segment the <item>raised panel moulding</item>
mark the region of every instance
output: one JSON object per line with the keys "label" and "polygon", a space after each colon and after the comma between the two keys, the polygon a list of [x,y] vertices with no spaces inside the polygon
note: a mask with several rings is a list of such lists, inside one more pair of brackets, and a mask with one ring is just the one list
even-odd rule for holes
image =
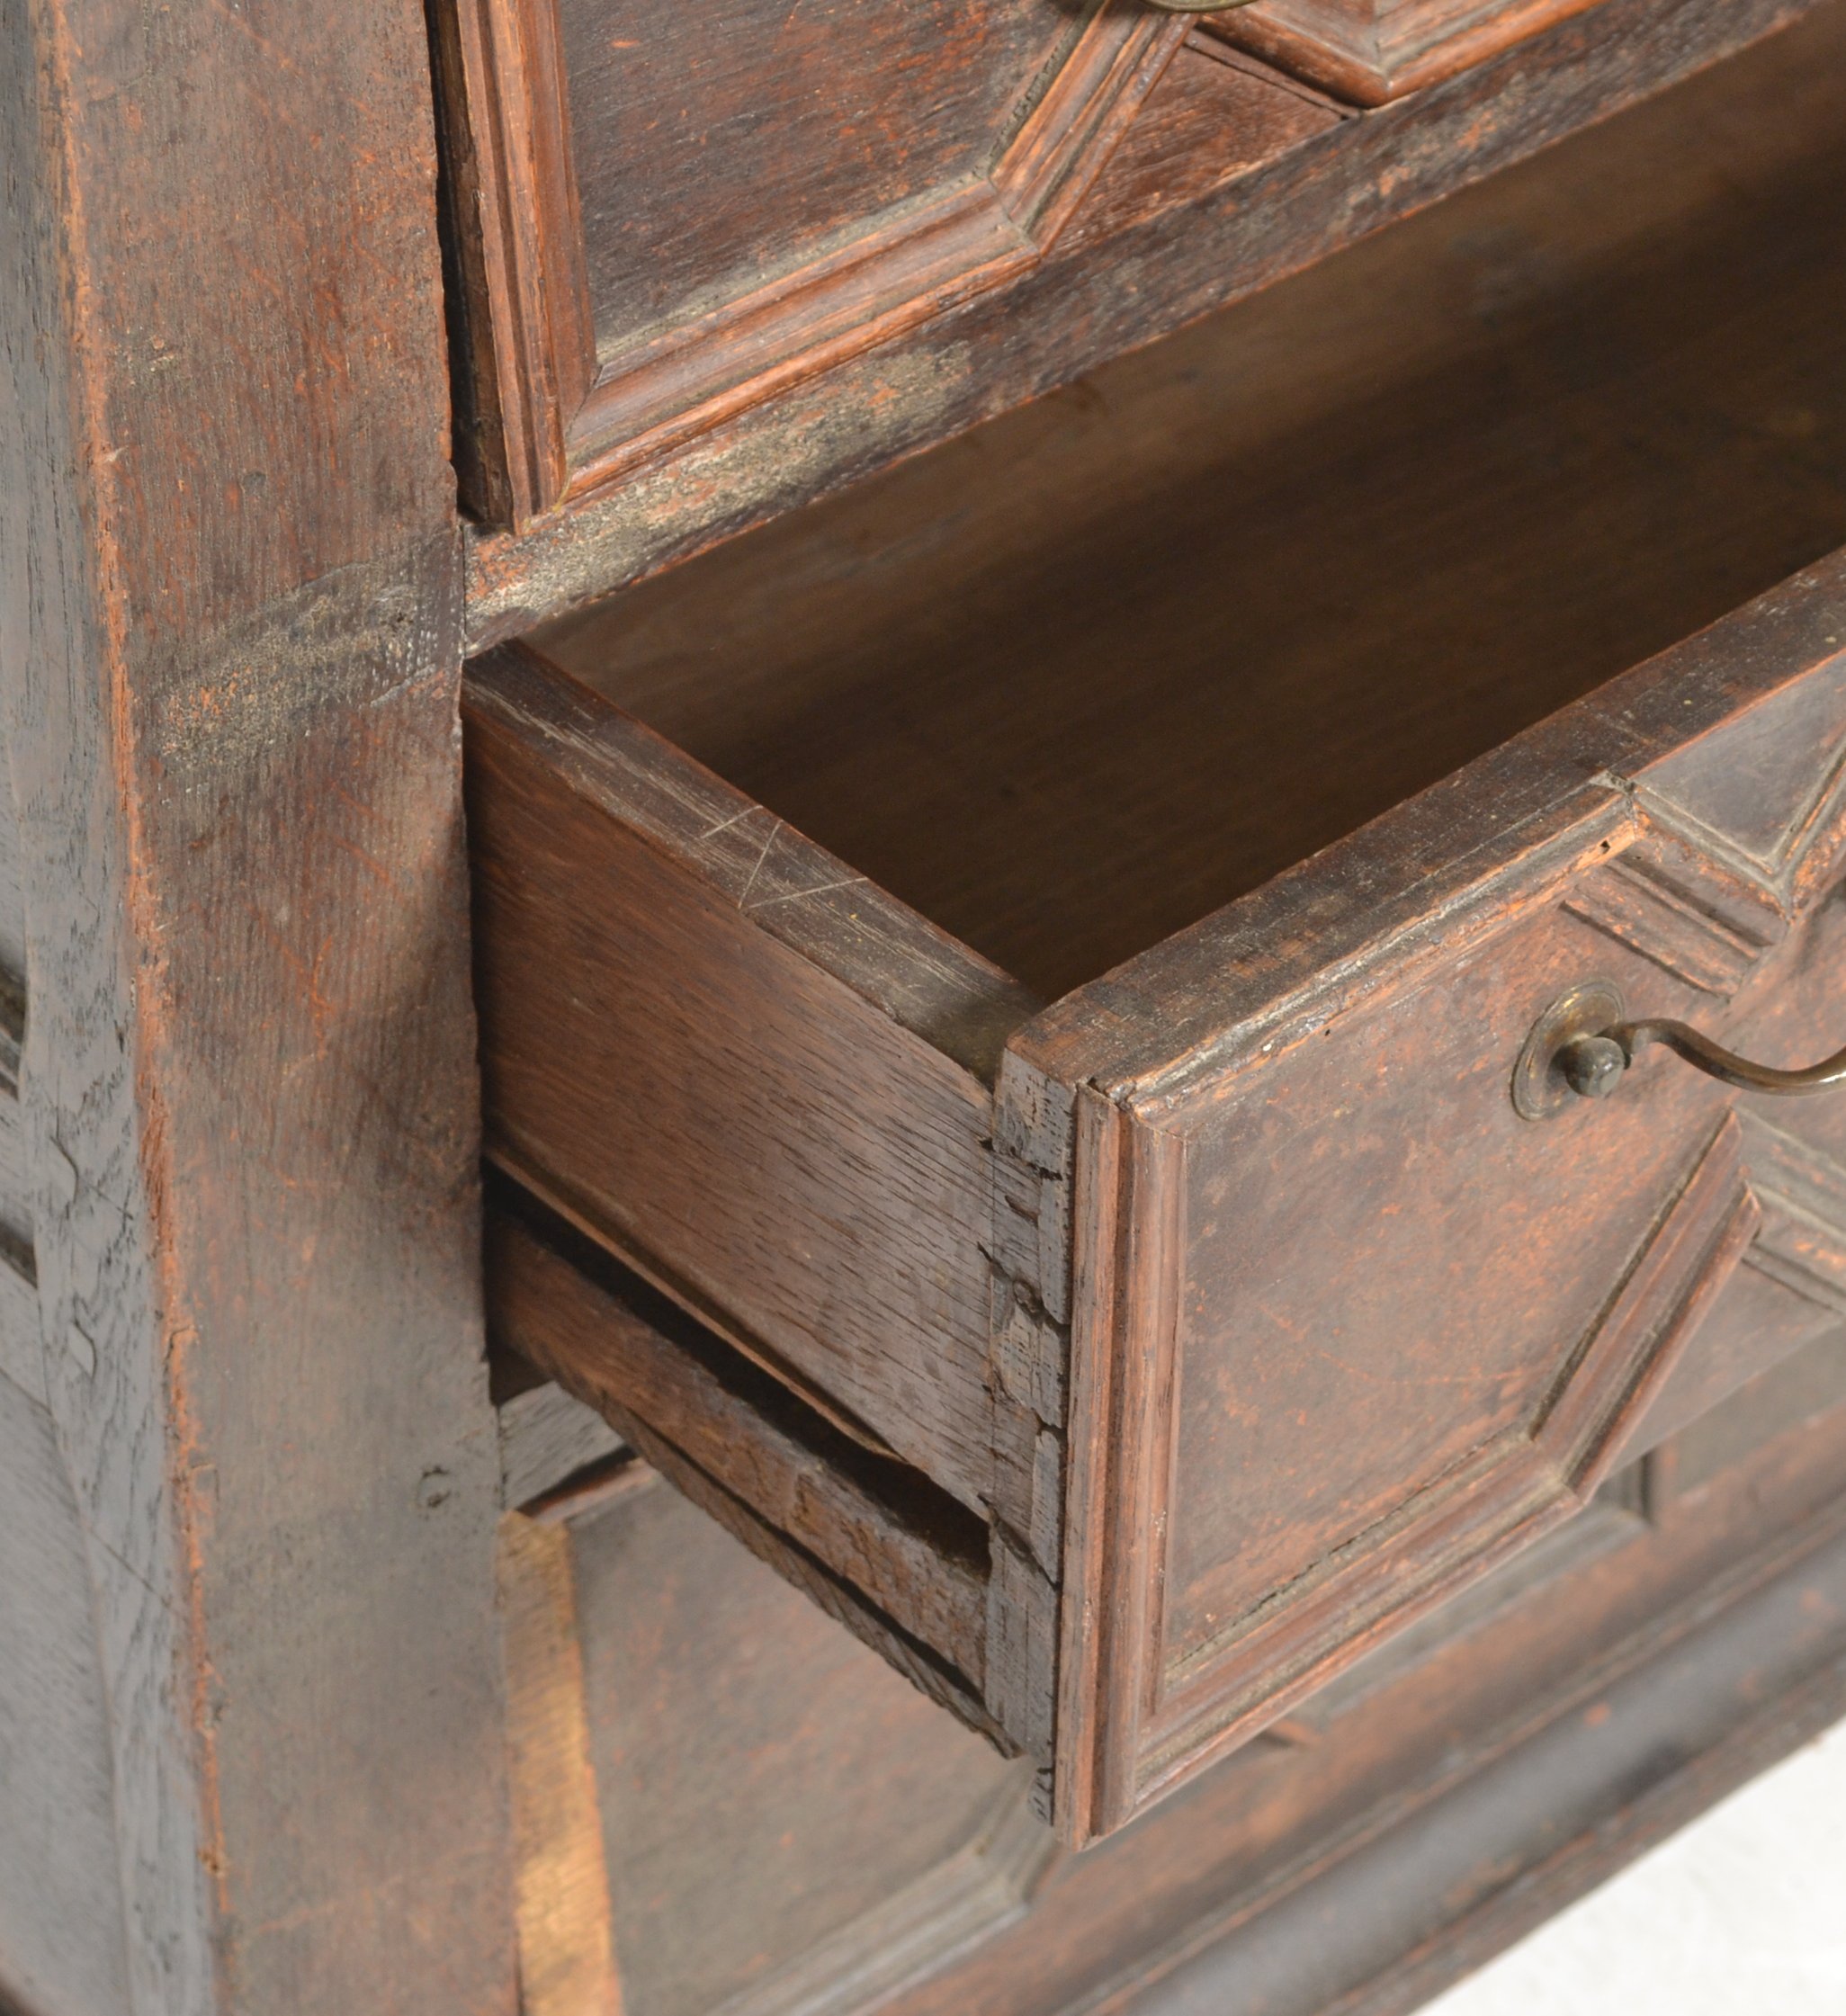
{"label": "raised panel moulding", "polygon": [[557,0],[457,0],[440,25],[450,92],[460,99],[460,131],[451,135],[460,247],[474,311],[475,377],[482,508],[518,527],[561,501],[577,498],[784,390],[1033,265],[1052,244],[1189,31],[1189,19],[1124,0],[1095,0],[1070,22],[1057,60],[1020,76],[1010,115],[994,133],[985,171],[855,220],[790,269],[737,286],[721,275],[638,336],[597,349]]}

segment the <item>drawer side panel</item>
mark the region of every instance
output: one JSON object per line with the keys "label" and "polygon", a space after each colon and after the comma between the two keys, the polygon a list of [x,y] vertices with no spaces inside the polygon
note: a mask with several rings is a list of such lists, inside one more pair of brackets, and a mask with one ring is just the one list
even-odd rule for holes
{"label": "drawer side panel", "polygon": [[[470,721],[470,805],[489,1154],[595,1237],[842,1424],[923,1470],[977,1510],[992,1469],[988,1356],[990,1096],[977,1076],[766,927],[710,874],[620,815],[621,766],[605,767],[600,801],[578,786],[514,711],[497,708],[477,684]],[[651,738],[660,762],[679,766],[685,809],[727,821],[725,786]],[[862,883],[868,911],[881,894]]]}

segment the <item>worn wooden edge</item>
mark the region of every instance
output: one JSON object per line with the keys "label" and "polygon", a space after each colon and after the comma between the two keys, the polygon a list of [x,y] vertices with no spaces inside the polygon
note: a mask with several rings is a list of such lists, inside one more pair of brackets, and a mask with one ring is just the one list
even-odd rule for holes
{"label": "worn wooden edge", "polygon": [[600,1809],[593,1762],[569,1537],[567,1528],[510,1511],[502,1519],[495,1567],[508,1697],[506,1716],[521,2016],[623,2016]]}
{"label": "worn wooden edge", "polygon": [[[1122,1488],[1117,1476],[1124,1456],[1122,1384],[1134,1370],[1114,1348],[1117,1312],[1124,1121],[1118,1108],[1087,1088],[1077,1098],[1071,1345],[1065,1560],[1062,1568],[1053,1817],[1062,1837],[1075,1843],[1098,1838],[1123,1803],[1118,1785],[1121,1756],[1140,1746],[1138,1698],[1116,1685],[1122,1673],[1139,1670],[1144,1653],[1145,1617],[1139,1600],[1121,1601],[1123,1563],[1107,1509]],[[1120,1706],[1113,1727],[1099,1720],[1099,1704],[1113,1698]]]}
{"label": "worn wooden edge", "polygon": [[506,734],[553,769],[571,793],[635,831],[736,905],[742,916],[988,1087],[993,1086],[1008,1036],[1036,1010],[1036,999],[1009,976],[532,649],[513,644],[470,662],[464,685],[464,716],[473,727]]}
{"label": "worn wooden edge", "polygon": [[1457,21],[1454,9],[1407,6],[1375,24],[1369,36],[1342,38],[1327,28],[1317,30],[1261,4],[1204,17],[1203,30],[1354,104],[1375,108],[1447,79],[1605,0],[1514,0],[1481,16],[1479,10],[1466,10]]}
{"label": "worn wooden edge", "polygon": [[544,502],[571,506],[596,496],[621,478],[877,344],[895,339],[1026,269],[1039,255],[990,185],[951,189],[909,218],[899,241],[861,240],[662,334],[612,362],[567,424],[568,471]]}
{"label": "worn wooden edge", "polygon": [[468,71],[480,68],[482,21],[476,0],[455,0],[452,6],[426,6],[431,43],[432,94],[442,157],[438,210],[444,281],[444,318],[452,380],[452,454],[462,506],[485,523],[512,524],[518,515],[510,472],[495,446],[506,438],[499,349],[505,329],[488,308],[496,288],[479,224],[494,170],[483,158],[492,136],[473,127],[461,112],[468,100]]}
{"label": "worn wooden edge", "polygon": [[1138,0],[1103,0],[1069,39],[1061,59],[981,183],[952,186],[907,211],[901,227],[871,229],[838,249],[623,350],[602,371],[568,426],[570,472],[552,501],[576,504],[643,465],[864,351],[895,339],[1030,268],[1072,216],[1189,31],[1185,19],[1138,9]]}
{"label": "worn wooden edge", "polygon": [[1135,0],[1107,0],[1083,25],[1067,56],[1007,143],[993,167],[991,182],[999,198],[1041,253],[1049,247],[1074,213],[1190,31],[1190,22],[1144,8]]}
{"label": "worn wooden edge", "polygon": [[[506,1186],[495,1186],[487,1221],[488,1313],[495,1335],[590,1407],[677,1482],[687,1465],[766,1525],[980,1692],[987,1668],[988,1542],[978,1520],[919,1474],[869,1456],[651,1292]],[[672,1458],[656,1461],[662,1444],[671,1444]]]}
{"label": "worn wooden edge", "polygon": [[493,522],[520,524],[562,496],[569,478],[569,427],[596,374],[596,357],[559,48],[556,0],[426,0],[440,99],[452,293],[448,307],[459,356],[462,426],[457,465],[465,501]]}
{"label": "worn wooden edge", "polygon": [[1237,1071],[1277,1054],[1367,993],[1412,981],[1432,961],[1452,957],[1467,932],[1495,933],[1556,894],[1582,868],[1621,851],[1644,830],[1635,801],[1652,767],[1846,652],[1846,551],[1840,551],[1510,740],[1273,881],[1054,1004],[1012,1040],[1047,1077],[1092,1084],[1166,1125],[1194,1099],[1221,1097]]}
{"label": "worn wooden edge", "polygon": [[666,1483],[663,1477],[624,1445],[619,1452],[569,1478],[519,1510],[529,1519],[542,1523],[576,1529]]}
{"label": "worn wooden edge", "polygon": [[1199,200],[1089,229],[1090,218],[1107,218],[1111,178],[1104,173],[1053,254],[1017,278],[627,475],[619,489],[535,520],[523,533],[478,533],[469,560],[469,649],[481,650],[935,444],[1243,297],[1559,140],[1654,94],[1793,22],[1826,0],[1602,0],[1600,5],[1452,78],[1295,145],[1256,167],[1236,169]]}
{"label": "worn wooden edge", "polygon": [[1080,1846],[1123,1825],[1145,1801],[1145,1753],[1163,1712],[1164,1553],[1174,1460],[1185,1143],[1129,1124],[1116,1105],[1085,1087],[1078,1099],[1069,1502],[1061,1638],[1056,1816],[1063,1837]]}

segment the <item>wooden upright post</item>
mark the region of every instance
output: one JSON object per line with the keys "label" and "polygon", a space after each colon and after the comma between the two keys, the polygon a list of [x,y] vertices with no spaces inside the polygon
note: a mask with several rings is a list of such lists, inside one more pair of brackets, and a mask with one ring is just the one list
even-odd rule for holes
{"label": "wooden upright post", "polygon": [[[460,539],[453,499],[427,49],[417,0],[305,7],[297,0],[0,0],[0,680],[23,889],[27,1016],[18,1135],[37,1300],[0,1354],[0,1431],[44,1432],[40,1591],[0,1548],[0,1652],[76,1705],[0,1726],[49,1790],[42,1808],[0,1805],[0,1999],[64,2016],[509,2016],[515,2002],[492,1555],[497,1483],[478,1309],[475,1097],[458,784]],[[63,1784],[75,1818],[49,1827]]]}

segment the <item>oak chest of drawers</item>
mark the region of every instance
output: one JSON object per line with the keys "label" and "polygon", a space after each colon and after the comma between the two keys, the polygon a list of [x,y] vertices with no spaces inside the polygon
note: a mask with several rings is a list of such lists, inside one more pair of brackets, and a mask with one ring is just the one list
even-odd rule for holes
{"label": "oak chest of drawers", "polygon": [[1129,2009],[1376,2016],[1416,2003],[1846,1707],[1846,244],[1842,0],[397,0],[307,24],[267,1],[185,20],[104,0],[0,0],[14,45],[5,103],[0,847],[0,2005],[7,2016],[391,2011],[532,2016],[1066,2016]]}

